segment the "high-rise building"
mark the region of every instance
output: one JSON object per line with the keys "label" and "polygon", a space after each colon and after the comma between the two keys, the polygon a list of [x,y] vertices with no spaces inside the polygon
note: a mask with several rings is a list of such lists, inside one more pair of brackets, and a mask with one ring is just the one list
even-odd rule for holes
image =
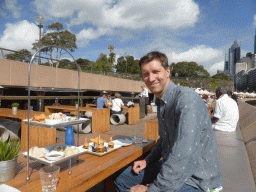
{"label": "high-rise building", "polygon": [[256,30],[255,28],[255,32],[254,43],[254,54],[256,54]]}
{"label": "high-rise building", "polygon": [[235,40],[233,45],[229,49],[228,62],[228,66],[229,72],[231,76],[234,76],[236,71],[236,63],[240,61],[240,46],[238,44],[236,40]]}

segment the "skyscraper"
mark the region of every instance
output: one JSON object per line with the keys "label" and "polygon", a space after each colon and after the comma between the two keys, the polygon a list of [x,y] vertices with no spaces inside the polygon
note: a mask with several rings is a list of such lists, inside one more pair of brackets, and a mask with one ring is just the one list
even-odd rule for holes
{"label": "skyscraper", "polygon": [[235,40],[233,45],[229,49],[228,62],[228,66],[229,74],[232,76],[234,76],[236,71],[236,63],[240,61],[240,48],[236,40]]}

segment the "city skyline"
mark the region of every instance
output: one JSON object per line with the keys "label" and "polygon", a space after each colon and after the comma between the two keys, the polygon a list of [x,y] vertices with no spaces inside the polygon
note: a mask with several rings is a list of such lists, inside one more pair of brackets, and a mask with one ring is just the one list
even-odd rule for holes
{"label": "city skyline", "polygon": [[108,45],[112,44],[116,48],[112,51],[117,54],[117,58],[127,53],[138,58],[151,51],[160,51],[168,55],[169,63],[183,61],[194,61],[203,66],[212,75],[216,74],[218,70],[224,70],[225,50],[229,49],[235,40],[241,45],[241,57],[245,57],[248,52],[254,52],[254,39],[256,24],[256,2],[249,0],[235,2],[230,0],[226,1],[214,0],[207,1],[199,0],[157,0],[151,0],[147,1],[141,0],[134,1],[100,0],[96,1],[88,0],[87,1],[69,0],[56,1],[46,0],[42,1],[38,0],[6,0],[0,2],[0,16],[1,20],[0,35],[0,47],[14,50],[27,49],[31,52],[32,44],[38,39],[39,33],[39,29],[35,22],[35,16],[42,15],[46,20],[46,24],[43,30],[47,32],[46,26],[56,22],[62,23],[65,29],[70,30],[77,38],[78,49],[72,53],[75,59],[83,58],[95,61],[101,53],[109,54]]}

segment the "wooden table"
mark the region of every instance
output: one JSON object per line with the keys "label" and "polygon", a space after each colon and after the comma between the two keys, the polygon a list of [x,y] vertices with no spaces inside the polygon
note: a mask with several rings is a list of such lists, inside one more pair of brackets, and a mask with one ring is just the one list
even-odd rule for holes
{"label": "wooden table", "polygon": [[[101,132],[105,132],[109,131],[110,127],[110,110],[106,108],[102,109],[93,108],[85,107],[79,107],[79,111],[82,112],[91,111],[92,113],[92,133]],[[73,114],[77,115],[77,111],[78,109],[74,106],[69,106],[61,105],[59,106],[45,106],[45,112],[49,113],[60,112],[69,112],[72,114]]]}
{"label": "wooden table", "polygon": [[[29,146],[31,147],[36,146],[40,147],[55,144],[56,142],[56,129],[52,129],[34,126],[30,127],[30,131]],[[28,118],[28,111],[26,110],[19,110],[17,111],[17,115],[13,115],[12,113],[12,109],[8,108],[0,108],[0,117],[5,118],[7,117],[12,118],[19,119],[21,122],[21,150],[23,151],[27,151],[27,140],[28,142],[27,133],[27,126],[24,122],[23,120]],[[35,115],[39,115],[45,112],[31,111],[30,112],[30,117],[32,117]]]}
{"label": "wooden table", "polygon": [[136,107],[132,107],[128,108],[127,106],[122,106],[123,112],[128,119],[127,123],[129,124],[127,125],[131,125],[138,124],[140,120],[140,109],[138,105],[134,106]]}
{"label": "wooden table", "polygon": [[[101,157],[94,155],[86,154],[79,156],[79,160],[77,163],[74,159],[72,162],[72,173],[70,176],[68,173],[68,163],[69,161],[59,164],[61,168],[59,177],[59,181],[57,187],[56,192],[71,191],[82,192],[86,191],[92,187],[110,176],[114,173],[132,162],[138,158],[141,157],[144,151],[143,149],[148,147],[148,149],[152,148],[156,141],[151,141],[147,144],[144,144],[144,147],[137,147],[133,145],[122,147],[119,149]],[[18,159],[18,173],[14,179],[5,183],[6,184],[16,188],[23,192],[37,191],[41,191],[42,189],[40,181],[39,170],[42,166],[40,163],[34,162],[30,164],[30,180],[26,181],[27,172],[26,169],[26,160],[21,154]],[[95,133],[93,134],[82,135],[87,137],[87,139],[96,137],[99,135],[108,142],[110,137],[114,139],[122,137],[104,133]],[[80,145],[84,142],[80,140]]]}

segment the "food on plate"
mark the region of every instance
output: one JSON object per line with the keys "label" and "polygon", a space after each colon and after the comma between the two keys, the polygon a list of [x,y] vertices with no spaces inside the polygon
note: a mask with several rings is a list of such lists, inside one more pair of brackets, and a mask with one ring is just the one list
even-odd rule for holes
{"label": "food on plate", "polygon": [[52,113],[50,116],[49,114],[49,119],[63,119],[66,115],[60,112],[58,113]]}
{"label": "food on plate", "polygon": [[72,147],[74,148],[67,146],[65,150],[64,149],[65,157],[73,155],[78,153],[81,151],[76,147]]}
{"label": "food on plate", "polygon": [[56,151],[63,152],[64,150],[63,151],[63,146],[62,145],[58,145],[56,146],[55,146],[54,150]]}
{"label": "food on plate", "polygon": [[108,144],[108,150],[110,150],[114,149],[114,144],[112,140],[112,136],[110,139],[111,140]]}
{"label": "food on plate", "polygon": [[100,144],[96,147],[96,153],[104,153],[105,150],[104,145]]}
{"label": "food on plate", "polygon": [[49,151],[45,148],[39,148],[36,146],[29,149],[29,155],[37,158],[44,158],[45,156]]}
{"label": "food on plate", "polygon": [[78,118],[76,117],[71,117],[67,120],[72,121],[78,120]]}
{"label": "food on plate", "polygon": [[41,115],[36,115],[33,117],[32,117],[31,121],[33,121],[45,123],[45,121],[46,115],[44,114],[39,114]]}
{"label": "food on plate", "polygon": [[95,139],[90,139],[90,141],[91,141],[95,144],[100,144],[105,142],[105,140],[103,140],[100,138],[100,134],[99,137],[93,138]]}
{"label": "food on plate", "polygon": [[88,149],[89,147],[89,142],[88,144],[87,140],[86,138],[84,145],[83,143],[83,148]]}

